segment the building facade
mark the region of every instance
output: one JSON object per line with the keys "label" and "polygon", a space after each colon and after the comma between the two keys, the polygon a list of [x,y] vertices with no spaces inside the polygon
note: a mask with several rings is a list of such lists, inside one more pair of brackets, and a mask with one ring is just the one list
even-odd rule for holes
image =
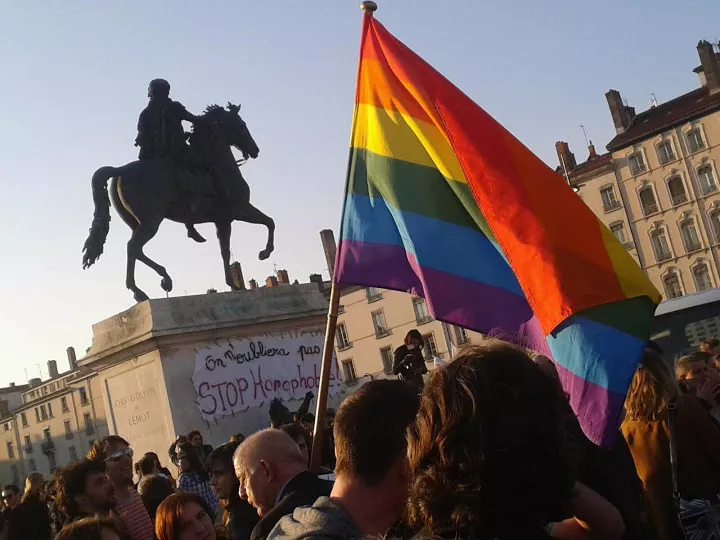
{"label": "building facade", "polygon": [[617,134],[607,145],[608,153],[598,156],[590,145],[588,160],[578,165],[565,142],[557,142],[556,147],[560,164],[559,168],[584,201],[626,247],[667,300],[717,287],[720,278],[720,184],[717,178],[720,161],[720,53],[708,42],[702,41],[697,45],[701,65],[694,70],[700,77],[700,88],[639,113],[624,103],[618,90],[610,90],[606,96]]}

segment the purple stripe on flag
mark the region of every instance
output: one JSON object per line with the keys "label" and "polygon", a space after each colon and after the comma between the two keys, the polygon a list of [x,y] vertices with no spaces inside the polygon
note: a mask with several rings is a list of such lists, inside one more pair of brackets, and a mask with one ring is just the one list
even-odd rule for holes
{"label": "purple stripe on flag", "polygon": [[569,395],[572,408],[578,413],[578,419],[587,437],[596,444],[608,447],[616,437],[618,422],[625,400],[625,395],[612,392],[598,385],[581,378],[560,365],[555,363],[561,382],[565,390]]}
{"label": "purple stripe on flag", "polygon": [[[372,286],[409,292],[425,298],[430,312],[434,318],[464,327],[550,355],[549,348],[539,324],[525,298],[503,289],[436,270],[421,267],[413,255],[408,253],[400,246],[344,240],[340,243],[334,278],[336,282],[364,286]],[[430,290],[431,296],[425,294]]]}

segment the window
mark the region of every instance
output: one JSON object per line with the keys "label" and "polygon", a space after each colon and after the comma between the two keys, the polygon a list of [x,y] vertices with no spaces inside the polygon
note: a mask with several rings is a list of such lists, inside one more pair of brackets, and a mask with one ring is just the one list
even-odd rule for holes
{"label": "window", "polygon": [[657,151],[660,164],[665,164],[671,161],[675,160],[675,156],[673,148],[671,142],[668,140],[666,140],[657,145]]}
{"label": "window", "polygon": [[43,429],[43,436],[46,442],[47,441],[51,441],[51,437],[50,428],[48,427]]}
{"label": "window", "polygon": [[468,337],[465,329],[461,327],[455,325],[455,336],[457,345],[461,345],[465,344],[469,342],[469,338]]}
{"label": "window", "polygon": [[621,244],[626,244],[627,240],[624,229],[624,223],[617,223],[610,226],[610,230],[615,237]]}
{"label": "window", "polygon": [[349,339],[348,334],[345,323],[339,323],[336,330],[337,346],[339,350],[343,350],[349,348],[351,345]]}
{"label": "window", "polygon": [[393,369],[393,352],[391,347],[385,347],[380,349],[380,354],[384,372],[386,373],[392,373]]}
{"label": "window", "polygon": [[7,452],[8,456],[10,459],[14,459],[15,455],[15,451],[13,442],[9,441],[7,441]]}
{"label": "window", "polygon": [[600,190],[601,198],[603,203],[603,207],[605,212],[611,211],[615,209],[620,208],[620,204],[616,197],[613,187],[609,186]]}
{"label": "window", "polygon": [[680,223],[680,230],[684,245],[687,252],[691,252],[696,251],[702,248],[697,232],[694,220],[690,219]]}
{"label": "window", "polygon": [[678,175],[668,180],[668,188],[673,206],[676,206],[686,202],[688,200],[684,185],[681,178]]}
{"label": "window", "polygon": [[89,402],[88,401],[86,390],[84,387],[79,387],[79,393],[80,401],[81,405],[85,405]]}
{"label": "window", "polygon": [[89,435],[93,433],[93,426],[91,417],[90,413],[84,413],[84,417],[85,433]]}
{"label": "window", "polygon": [[698,346],[707,339],[720,338],[720,317],[712,317],[689,323],[685,328],[685,335],[688,341],[691,346]]}
{"label": "window", "polygon": [[61,408],[63,413],[69,412],[69,408],[67,402],[67,397],[62,397],[61,400]]}
{"label": "window", "polygon": [[697,171],[697,173],[701,191],[703,195],[707,195],[716,191],[717,189],[717,185],[715,181],[714,174],[711,165],[706,165],[701,167]]}
{"label": "window", "polygon": [[716,212],[710,215],[710,219],[714,234],[716,242],[720,242],[720,212]]}
{"label": "window", "polygon": [[68,451],[69,449],[69,452],[70,460],[73,461],[73,462],[78,460],[76,449],[74,446],[69,446]]}
{"label": "window", "polygon": [[49,464],[49,468],[51,473],[57,470],[57,466],[56,462],[55,455],[54,453],[48,453],[47,456]]}
{"label": "window", "polygon": [[16,465],[12,465],[11,467],[11,471],[13,480],[14,485],[19,485],[20,482],[18,469]]}
{"label": "window", "polygon": [[36,421],[39,422],[41,421],[39,410],[37,407],[35,409]]}
{"label": "window", "polygon": [[73,437],[71,422],[68,420],[64,421],[65,438],[68,439],[72,439]]}
{"label": "window", "polygon": [[24,445],[25,443],[24,450],[28,453],[32,453],[33,449],[32,443],[30,435],[24,435]]}
{"label": "window", "polygon": [[382,295],[377,287],[367,287],[366,290],[366,297],[368,302],[374,302],[379,300],[382,299]]}
{"label": "window", "polygon": [[423,335],[424,347],[424,354],[426,361],[431,361],[434,356],[438,356],[438,352],[433,333],[428,333],[430,334]]}
{"label": "window", "polygon": [[40,406],[40,415],[43,421],[48,419],[47,410],[44,404]]}
{"label": "window", "polygon": [[413,306],[415,314],[417,324],[424,324],[433,320],[429,313],[427,308],[426,301],[422,298],[413,298]]}
{"label": "window", "polygon": [[54,415],[53,415],[51,403],[49,403],[47,404],[48,412],[48,416],[52,418]]}
{"label": "window", "polygon": [[658,208],[652,188],[649,185],[640,190],[639,195],[640,200],[644,216],[647,216],[658,212]]}
{"label": "window", "polygon": [[710,276],[709,269],[705,263],[699,263],[693,270],[693,276],[695,284],[696,290],[700,292],[708,290],[712,288],[712,282]]}
{"label": "window", "polygon": [[378,338],[386,336],[390,333],[385,320],[384,313],[381,309],[378,311],[372,312],[372,319],[375,331],[376,337]]}
{"label": "window", "polygon": [[655,252],[656,261],[661,262],[672,257],[666,235],[664,230],[660,229],[655,231],[651,234],[652,245]]}
{"label": "window", "polygon": [[4,423],[3,426],[3,431],[8,431],[10,430],[10,426],[9,423]]}
{"label": "window", "polygon": [[674,273],[669,273],[663,280],[665,291],[666,297],[669,299],[679,298],[683,295],[678,276]]}
{"label": "window", "polygon": [[35,460],[32,458],[31,457],[28,461],[29,470],[32,472],[36,472],[37,470],[37,468]]}
{"label": "window", "polygon": [[643,156],[642,152],[637,152],[628,156],[628,162],[630,169],[632,175],[634,176],[639,174],[645,171],[646,167]]}
{"label": "window", "polygon": [[28,423],[27,416],[25,412],[21,412],[21,422],[23,427],[27,427],[29,425]]}
{"label": "window", "polygon": [[354,365],[352,359],[344,360],[342,362],[343,377],[347,385],[357,381],[357,377],[355,371]]}
{"label": "window", "polygon": [[697,128],[687,132],[686,137],[690,153],[694,153],[705,148],[705,144],[701,134],[700,129]]}

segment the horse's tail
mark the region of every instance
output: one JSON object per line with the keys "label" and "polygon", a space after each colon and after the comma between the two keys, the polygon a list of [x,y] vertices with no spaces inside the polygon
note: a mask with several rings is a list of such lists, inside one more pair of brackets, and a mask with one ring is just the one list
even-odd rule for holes
{"label": "horse's tail", "polygon": [[118,173],[117,169],[109,166],[98,169],[93,175],[91,184],[94,207],[93,219],[88,238],[85,242],[83,249],[83,268],[85,269],[94,264],[103,252],[103,247],[109,232],[110,220],[110,201],[107,184],[110,179]]}

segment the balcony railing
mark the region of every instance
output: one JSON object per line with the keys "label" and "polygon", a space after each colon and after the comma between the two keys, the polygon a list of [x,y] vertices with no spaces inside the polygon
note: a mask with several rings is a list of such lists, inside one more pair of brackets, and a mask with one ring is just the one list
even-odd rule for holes
{"label": "balcony railing", "polygon": [[643,212],[644,216],[648,216],[652,214],[654,214],[658,212],[658,207],[656,203],[652,203],[644,205],[643,206]]}
{"label": "balcony railing", "polygon": [[701,244],[697,243],[691,243],[693,244],[688,244],[686,247],[688,253],[698,251],[702,249],[702,248]]}
{"label": "balcony railing", "polygon": [[391,331],[389,329],[379,326],[375,328],[375,332],[376,338],[381,338],[390,335]]}
{"label": "balcony railing", "polygon": [[427,315],[425,316],[416,316],[416,323],[417,325],[421,325],[429,323],[433,321],[434,320],[431,316]]}
{"label": "balcony railing", "polygon": [[56,452],[55,451],[55,446],[53,441],[51,440],[47,440],[41,443],[41,449],[42,453],[47,454]]}
{"label": "balcony railing", "polygon": [[609,203],[604,203],[603,206],[604,212],[610,212],[617,209],[621,208],[621,203],[618,201],[613,201]]}
{"label": "balcony railing", "polygon": [[672,258],[672,255],[668,252],[660,252],[657,254],[657,258],[658,262],[661,262]]}
{"label": "balcony railing", "polygon": [[24,448],[25,453],[29,454],[32,453],[33,453],[33,448],[32,446],[28,446]]}
{"label": "balcony railing", "polygon": [[688,201],[687,195],[684,193],[680,193],[682,194],[677,194],[672,196],[672,201],[674,206],[676,206],[684,203]]}

